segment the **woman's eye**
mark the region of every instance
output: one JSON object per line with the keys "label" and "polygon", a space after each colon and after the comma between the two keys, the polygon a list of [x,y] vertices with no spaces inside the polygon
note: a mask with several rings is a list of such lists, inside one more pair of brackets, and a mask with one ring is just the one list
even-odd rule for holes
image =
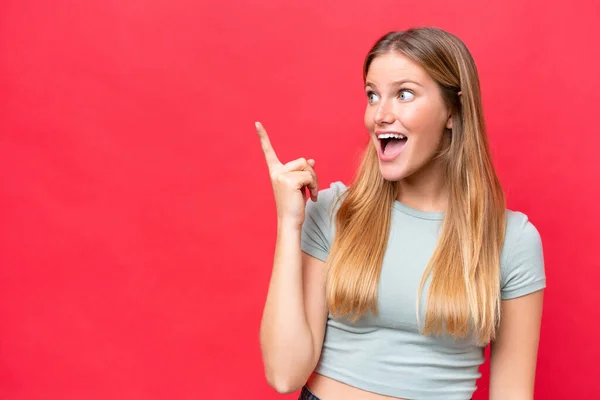
{"label": "woman's eye", "polygon": [[373,92],[368,92],[367,95],[369,103],[373,103],[377,101],[378,100],[378,96]]}
{"label": "woman's eye", "polygon": [[413,97],[414,99],[414,94],[410,91],[405,89],[401,89],[399,93],[402,100],[411,100]]}

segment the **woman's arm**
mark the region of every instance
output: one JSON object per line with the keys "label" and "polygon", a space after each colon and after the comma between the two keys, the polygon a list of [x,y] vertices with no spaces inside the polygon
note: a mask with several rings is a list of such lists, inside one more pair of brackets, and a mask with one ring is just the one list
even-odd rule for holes
{"label": "woman's arm", "polygon": [[[260,329],[260,339],[262,355],[267,379],[270,385],[282,394],[298,390],[307,380],[319,359],[325,329],[327,313],[325,298],[324,262],[303,253],[301,249],[301,241],[304,227],[309,225],[305,220],[305,214],[309,214],[310,219],[315,218],[316,204],[318,197],[318,181],[314,170],[315,160],[302,158],[282,164],[279,160],[271,144],[267,133],[263,126],[257,122],[256,127],[270,175],[277,211],[278,231],[272,273]],[[310,193],[312,202],[305,203],[305,187]]]}
{"label": "woman's arm", "polygon": [[501,321],[497,338],[491,345],[490,382],[490,400],[530,400],[534,398],[534,385],[543,303],[543,290],[539,290],[533,293],[520,297],[502,301]]}

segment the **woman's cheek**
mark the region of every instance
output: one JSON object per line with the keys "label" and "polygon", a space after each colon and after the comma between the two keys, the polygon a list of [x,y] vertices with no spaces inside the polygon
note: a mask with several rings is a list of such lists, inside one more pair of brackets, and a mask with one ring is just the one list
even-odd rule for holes
{"label": "woman's cheek", "polygon": [[374,127],[372,111],[368,109],[367,110],[365,113],[364,120],[365,127],[370,131],[368,132],[373,132],[373,127]]}

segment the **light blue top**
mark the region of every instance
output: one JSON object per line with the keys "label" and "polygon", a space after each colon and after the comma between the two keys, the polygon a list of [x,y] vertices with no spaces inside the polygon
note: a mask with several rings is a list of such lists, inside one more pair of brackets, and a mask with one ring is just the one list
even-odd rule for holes
{"label": "light blue top", "polygon": [[[476,380],[480,377],[479,366],[484,362],[483,347],[477,345],[473,339],[457,340],[453,338],[424,336],[418,331],[416,315],[416,298],[421,278],[435,248],[444,216],[444,212],[423,212],[396,201],[393,206],[390,236],[383,262],[378,291],[378,316],[368,314],[354,323],[347,319],[329,316],[320,360],[315,371],[328,377],[367,391],[400,398],[424,400],[469,400],[476,388]],[[501,299],[512,299],[544,288],[546,283],[541,239],[537,230],[524,213],[507,210],[507,222],[505,242],[501,255]],[[323,261],[327,260],[336,228],[330,222],[333,201],[348,188],[341,182],[333,182],[329,188],[319,191],[318,202],[308,201],[301,239],[301,247],[303,251]],[[428,280],[422,294],[421,321],[424,321]]]}

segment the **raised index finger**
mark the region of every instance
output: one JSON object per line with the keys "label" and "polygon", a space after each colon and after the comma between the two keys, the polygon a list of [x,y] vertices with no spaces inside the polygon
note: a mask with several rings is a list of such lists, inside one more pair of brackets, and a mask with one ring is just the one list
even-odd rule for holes
{"label": "raised index finger", "polygon": [[268,136],[266,131],[260,122],[256,122],[255,124],[262,148],[267,164],[269,168],[281,164],[271,144]]}

